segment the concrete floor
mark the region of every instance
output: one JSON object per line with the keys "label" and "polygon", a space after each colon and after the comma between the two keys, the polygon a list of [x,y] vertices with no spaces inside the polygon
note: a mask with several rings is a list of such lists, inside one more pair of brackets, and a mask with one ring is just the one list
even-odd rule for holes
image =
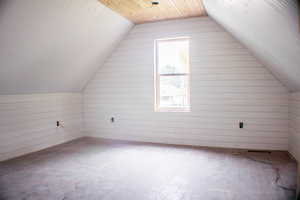
{"label": "concrete floor", "polygon": [[296,163],[290,159],[286,152],[258,153],[250,153],[245,151],[205,148],[200,148],[140,143],[135,143],[89,138],[83,138],[42,151],[8,161],[0,163],[0,200],[7,200],[80,200],[183,200],[280,200],[295,199],[296,177]]}

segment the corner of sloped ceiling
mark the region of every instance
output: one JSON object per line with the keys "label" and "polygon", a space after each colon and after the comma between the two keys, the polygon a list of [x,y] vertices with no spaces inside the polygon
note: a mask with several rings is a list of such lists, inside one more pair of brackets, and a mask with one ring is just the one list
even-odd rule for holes
{"label": "corner of sloped ceiling", "polygon": [[107,36],[112,39],[110,40],[104,37],[104,41],[112,43],[107,45],[108,49],[105,54],[106,55],[102,57],[100,61],[96,61],[95,65],[96,67],[90,75],[89,78],[86,78],[84,83],[82,86],[80,91],[83,92],[88,84],[93,78],[95,74],[102,66],[106,60],[118,46],[121,41],[125,38],[130,31],[134,28],[135,24],[131,21],[130,21],[126,18],[102,4],[99,0],[94,0],[98,2],[97,3],[101,5],[101,7],[112,15],[120,21],[117,23],[111,23],[112,27],[114,27],[116,30],[110,32],[109,33],[107,29],[103,28],[104,31],[105,29],[108,33]]}
{"label": "corner of sloped ceiling", "polygon": [[238,39],[256,55],[277,78],[291,91],[300,91],[300,43],[299,20],[298,0],[261,0],[257,1],[243,0],[204,0],[204,5],[208,13],[208,15],[214,19]]}
{"label": "corner of sloped ceiling", "polygon": [[29,0],[25,1],[15,0],[1,0],[0,6],[0,94],[19,94],[61,92],[80,92],[84,86],[90,79],[113,49],[118,43],[133,26],[131,22],[111,10],[103,5],[97,0],[59,0],[43,1]]}

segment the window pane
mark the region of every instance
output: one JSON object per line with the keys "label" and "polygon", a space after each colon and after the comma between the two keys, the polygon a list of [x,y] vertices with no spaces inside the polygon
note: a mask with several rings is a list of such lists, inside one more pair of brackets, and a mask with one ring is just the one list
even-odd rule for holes
{"label": "window pane", "polygon": [[189,43],[187,39],[182,39],[184,40],[170,40],[158,41],[158,69],[160,74],[165,74],[184,73],[188,73],[189,59],[188,60],[189,48]]}
{"label": "window pane", "polygon": [[188,84],[188,80],[187,76],[160,76],[160,107],[184,107],[188,106]]}

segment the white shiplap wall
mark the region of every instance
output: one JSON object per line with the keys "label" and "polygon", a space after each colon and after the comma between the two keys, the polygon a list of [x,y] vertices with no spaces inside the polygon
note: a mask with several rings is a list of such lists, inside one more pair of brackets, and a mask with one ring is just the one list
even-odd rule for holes
{"label": "white shiplap wall", "polygon": [[[0,95],[0,161],[43,149],[48,147],[74,139],[82,136],[82,94],[78,93],[56,93],[54,94],[44,94],[22,95]],[[61,120],[65,122],[65,128],[56,128],[56,122],[56,121]]]}
{"label": "white shiplap wall", "polygon": [[290,145],[289,150],[292,155],[300,162],[300,92],[296,92],[298,93],[292,93],[290,96]]}
{"label": "white shiplap wall", "polygon": [[204,5],[208,14],[235,36],[253,52],[272,72],[281,82],[287,86],[290,91],[300,91],[300,67],[300,45],[299,22],[299,0],[261,0],[257,1],[249,0],[203,0]]}
{"label": "white shiplap wall", "polygon": [[[288,93],[285,87],[271,75],[267,69],[261,64],[236,40],[220,26],[208,17],[169,21],[137,25],[121,43],[90,82],[84,92],[84,129],[87,135],[100,137],[155,142],[195,145],[241,148],[288,150]],[[154,113],[154,105],[153,69],[154,63],[154,40],[158,38],[176,37],[179,36],[190,36],[191,72],[191,101],[192,111],[188,113]],[[237,126],[239,121],[245,121],[245,128],[241,130]],[[110,117],[115,117],[115,123],[110,123]]]}

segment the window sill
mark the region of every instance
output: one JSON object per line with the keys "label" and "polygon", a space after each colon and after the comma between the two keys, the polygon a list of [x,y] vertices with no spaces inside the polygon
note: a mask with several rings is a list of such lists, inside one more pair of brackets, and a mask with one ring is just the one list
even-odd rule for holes
{"label": "window sill", "polygon": [[174,107],[176,108],[157,108],[156,107],[155,112],[191,112],[191,111],[190,107],[184,108],[180,108],[176,107],[178,108]]}

